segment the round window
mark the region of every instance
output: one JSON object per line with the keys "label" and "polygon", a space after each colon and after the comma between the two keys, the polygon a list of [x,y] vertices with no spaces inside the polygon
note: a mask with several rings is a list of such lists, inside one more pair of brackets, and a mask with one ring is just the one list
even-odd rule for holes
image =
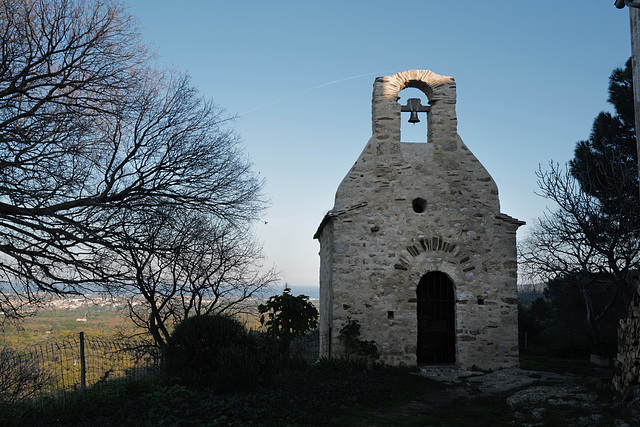
{"label": "round window", "polygon": [[423,213],[426,209],[427,202],[425,199],[421,198],[417,198],[413,200],[412,205],[414,212],[419,213]]}

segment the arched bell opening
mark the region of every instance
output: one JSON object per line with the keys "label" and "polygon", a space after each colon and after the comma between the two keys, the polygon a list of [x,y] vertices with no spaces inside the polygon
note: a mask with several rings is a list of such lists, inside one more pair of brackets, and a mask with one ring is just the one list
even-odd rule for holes
{"label": "arched bell opening", "polygon": [[401,108],[401,136],[400,140],[403,142],[427,142],[427,135],[428,127],[427,123],[428,119],[429,102],[427,97],[423,91],[417,88],[411,87],[407,87],[398,93],[399,101]]}
{"label": "arched bell opening", "polygon": [[417,345],[417,364],[455,364],[456,360],[455,344],[455,295],[453,282],[444,272],[435,271],[425,274],[421,279],[417,288],[417,318],[418,322]]}

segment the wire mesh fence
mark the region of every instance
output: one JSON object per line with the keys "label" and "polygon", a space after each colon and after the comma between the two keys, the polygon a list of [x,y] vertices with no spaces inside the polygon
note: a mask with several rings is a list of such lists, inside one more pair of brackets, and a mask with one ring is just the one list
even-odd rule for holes
{"label": "wire mesh fence", "polygon": [[[17,403],[45,397],[58,397],[70,392],[83,391],[98,384],[113,381],[144,380],[160,376],[162,360],[160,351],[156,347],[143,346],[139,341],[90,337],[82,333],[68,337],[63,340],[48,340],[22,351],[0,348],[0,403]],[[291,356],[304,359],[311,363],[317,361],[319,356],[319,332],[316,330],[291,342]]]}
{"label": "wire mesh fence", "polygon": [[142,346],[140,342],[129,340],[104,339],[99,337],[87,337],[82,331],[79,335],[70,336],[63,340],[49,340],[20,352],[7,349],[0,349],[0,400],[9,403],[13,403],[44,396],[56,396],[72,391],[83,390],[98,383],[110,381],[147,379],[160,375],[161,356],[155,347]]}
{"label": "wire mesh fence", "polygon": [[294,357],[300,358],[312,363],[316,362],[318,360],[320,352],[319,329],[315,329],[308,334],[293,340],[290,344],[290,354]]}

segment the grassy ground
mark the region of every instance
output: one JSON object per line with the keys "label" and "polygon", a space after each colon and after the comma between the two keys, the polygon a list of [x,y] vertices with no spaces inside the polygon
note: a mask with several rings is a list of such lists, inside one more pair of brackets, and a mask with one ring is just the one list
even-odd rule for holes
{"label": "grassy ground", "polygon": [[613,367],[605,368],[596,367],[590,363],[586,356],[579,358],[563,358],[540,355],[531,355],[523,352],[520,356],[520,368],[527,370],[535,370],[559,373],[569,373],[586,376],[613,379]]}
{"label": "grassy ground", "polygon": [[[0,408],[0,425],[81,426],[87,425],[164,426],[334,426],[345,425],[368,426],[456,426],[460,425],[489,426],[513,425],[515,414],[506,403],[507,394],[488,396],[476,395],[471,398],[459,395],[450,387],[422,377],[407,369],[382,368],[364,373],[347,364],[329,363],[315,368],[289,369],[278,376],[273,383],[251,393],[215,395],[205,390],[191,390],[183,387],[167,385],[158,380],[124,384],[102,384],[91,388],[85,396],[72,393],[61,399],[39,402],[35,405]],[[106,335],[121,327],[129,327],[122,312],[113,307],[84,306],[72,309],[44,310],[15,329],[9,326],[0,337],[0,345],[16,343],[27,345],[48,337],[58,337],[83,330],[91,335]],[[590,387],[595,381],[607,385],[613,374],[611,370],[595,368],[585,360],[554,358],[524,354],[521,358],[522,369],[579,374]],[[566,408],[548,407],[548,420],[559,425],[567,424],[567,418],[581,415],[568,413]],[[600,386],[597,390],[602,399],[613,399],[607,388]],[[619,416],[613,409],[603,420],[611,422]],[[87,322],[77,322],[77,318],[86,318]]]}
{"label": "grassy ground", "polygon": [[366,373],[354,372],[348,367],[332,365],[304,371],[289,371],[279,377],[270,385],[254,392],[217,396],[203,390],[192,390],[179,386],[166,386],[157,381],[97,387],[89,391],[85,397],[74,395],[62,400],[5,411],[0,416],[4,416],[4,425],[78,426],[85,425],[174,426],[253,425],[267,426],[350,425],[357,420],[365,418],[369,411],[393,412],[398,406],[406,404],[416,395],[430,394],[442,390],[442,385],[426,379],[405,370],[391,369],[378,369]]}
{"label": "grassy ground", "polygon": [[[15,407],[0,413],[0,425],[81,426],[87,425],[162,426],[348,426],[487,426],[520,425],[506,401],[508,394],[464,396],[456,394],[456,389],[423,377],[408,369],[382,368],[362,373],[352,366],[341,363],[326,363],[315,368],[291,369],[283,373],[271,384],[253,392],[224,395],[215,395],[205,390],[191,390],[184,387],[163,385],[159,380],[145,382],[97,386],[88,391],[86,396],[72,394],[66,398],[33,406]],[[522,366],[562,372],[572,369],[579,375],[585,375],[585,384],[601,376],[606,383],[610,371],[594,369],[585,363],[537,357],[524,357]],[[545,420],[554,425],[571,424],[571,420],[582,415],[564,407],[548,407]],[[604,416],[602,425],[611,425],[616,418],[624,417],[613,410]],[[613,394],[601,397],[613,401]]]}

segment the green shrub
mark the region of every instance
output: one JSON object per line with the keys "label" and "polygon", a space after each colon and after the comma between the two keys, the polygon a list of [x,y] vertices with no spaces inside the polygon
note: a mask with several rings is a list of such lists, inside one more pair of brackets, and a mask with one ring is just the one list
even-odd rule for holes
{"label": "green shrub", "polygon": [[281,361],[279,353],[279,343],[275,338],[267,333],[259,331],[249,331],[248,335],[250,339],[250,344],[248,347],[252,352],[253,357],[257,362],[260,369],[260,373],[259,378],[261,383],[266,383],[270,382],[281,367]]}
{"label": "green shrub", "polygon": [[277,345],[263,334],[247,331],[241,323],[230,317],[222,315],[206,315],[188,318],[176,327],[169,340],[165,352],[165,373],[168,379],[185,385],[210,388],[221,393],[242,390],[248,390],[271,379],[277,367]]}
{"label": "green shrub", "polygon": [[361,331],[361,326],[359,322],[348,317],[347,318],[347,323],[340,329],[338,338],[344,345],[346,358],[349,359],[352,357],[376,360],[380,357],[376,343],[372,340],[366,341],[360,339]]}
{"label": "green shrub", "polygon": [[0,405],[22,403],[28,401],[38,394],[42,389],[46,387],[50,380],[51,374],[39,364],[37,359],[24,354],[19,353],[7,347],[0,347]]}
{"label": "green shrub", "polygon": [[265,304],[259,304],[258,309],[261,314],[260,320],[262,325],[266,327],[268,333],[277,338],[280,342],[281,356],[287,361],[290,357],[290,346],[293,339],[301,337],[307,334],[317,327],[319,314],[318,311],[310,301],[308,296],[302,294],[297,296],[292,296],[290,288],[286,287],[281,295],[275,295],[269,298]]}

